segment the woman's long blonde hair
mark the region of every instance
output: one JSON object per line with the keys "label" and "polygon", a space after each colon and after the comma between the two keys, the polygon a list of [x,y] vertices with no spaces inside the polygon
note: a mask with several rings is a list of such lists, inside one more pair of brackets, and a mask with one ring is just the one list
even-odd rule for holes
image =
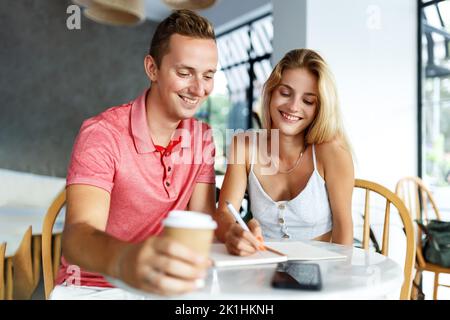
{"label": "woman's long blonde hair", "polygon": [[318,144],[330,141],[338,137],[350,151],[351,149],[349,142],[346,136],[342,121],[336,87],[334,78],[328,66],[321,56],[313,50],[305,49],[295,49],[288,52],[277,64],[271,73],[263,88],[262,111],[262,117],[263,127],[268,130],[272,129],[272,124],[269,107],[273,90],[280,84],[283,71],[287,69],[291,69],[304,68],[317,77],[319,95],[317,105],[317,109],[315,118],[311,124],[306,130],[305,135],[305,141],[309,144]]}

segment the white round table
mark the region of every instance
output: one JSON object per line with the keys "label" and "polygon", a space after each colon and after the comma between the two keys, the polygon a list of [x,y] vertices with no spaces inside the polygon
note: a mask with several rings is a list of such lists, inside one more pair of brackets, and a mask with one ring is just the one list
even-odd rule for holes
{"label": "white round table", "polygon": [[[240,300],[245,299],[265,300],[310,299],[399,299],[400,291],[403,281],[403,268],[395,261],[378,253],[357,248],[316,241],[308,241],[306,243],[345,255],[347,259],[312,261],[320,266],[322,278],[322,291],[313,291],[289,289],[278,289],[271,287],[271,279],[276,268],[276,264],[271,264],[210,269],[203,288],[197,291],[183,295],[169,297],[173,299],[197,299],[201,300],[224,299]],[[151,299],[169,299],[166,297],[150,294],[131,288],[120,281],[108,278],[113,285],[130,291],[136,294],[141,294]]]}

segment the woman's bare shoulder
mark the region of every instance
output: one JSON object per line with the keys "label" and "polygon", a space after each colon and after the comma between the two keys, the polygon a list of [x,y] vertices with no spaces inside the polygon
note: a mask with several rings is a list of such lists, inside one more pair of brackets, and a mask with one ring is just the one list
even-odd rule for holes
{"label": "woman's bare shoulder", "polygon": [[316,155],[319,161],[324,164],[328,162],[333,162],[341,160],[346,160],[351,159],[351,152],[348,145],[346,143],[342,138],[337,137],[329,141],[315,145],[316,151]]}

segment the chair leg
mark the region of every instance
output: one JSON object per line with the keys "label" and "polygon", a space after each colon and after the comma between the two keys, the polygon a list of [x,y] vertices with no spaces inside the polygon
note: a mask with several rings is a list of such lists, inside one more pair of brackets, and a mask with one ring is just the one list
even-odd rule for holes
{"label": "chair leg", "polygon": [[437,300],[438,289],[439,283],[439,273],[437,272],[435,273],[434,282],[433,299],[436,300]]}
{"label": "chair leg", "polygon": [[32,241],[33,239],[32,248],[32,256],[33,262],[32,260],[33,268],[33,285],[36,289],[38,285],[40,280],[41,266],[41,254],[42,256],[41,247],[41,236],[33,236]]}
{"label": "chair leg", "polygon": [[5,265],[6,269],[5,280],[6,283],[5,288],[5,299],[8,300],[13,300],[13,272],[12,261],[12,257],[8,257],[6,260]]}
{"label": "chair leg", "polygon": [[416,268],[416,273],[414,278],[413,281],[412,291],[411,296],[411,300],[422,300],[423,298],[421,290],[419,290],[422,284],[422,271],[417,269]]}

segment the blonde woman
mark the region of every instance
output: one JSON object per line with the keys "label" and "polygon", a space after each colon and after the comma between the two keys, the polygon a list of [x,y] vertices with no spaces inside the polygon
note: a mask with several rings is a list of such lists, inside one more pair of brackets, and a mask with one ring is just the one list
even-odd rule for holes
{"label": "blonde woman", "polygon": [[[219,225],[216,234],[219,240],[225,243],[229,252],[236,255],[248,255],[254,253],[260,245],[259,238],[303,240],[312,239],[350,245],[353,240],[353,228],[351,212],[351,203],[354,180],[354,171],[350,147],[343,129],[336,89],[333,78],[328,66],[319,54],[309,49],[296,49],[287,53],[275,67],[263,88],[263,124],[266,131],[240,134],[235,136],[230,149],[229,162],[221,191],[218,208],[214,216]],[[226,201],[230,202],[235,208],[240,208],[247,187],[253,216],[248,223],[250,231],[244,231],[227,210]]]}

